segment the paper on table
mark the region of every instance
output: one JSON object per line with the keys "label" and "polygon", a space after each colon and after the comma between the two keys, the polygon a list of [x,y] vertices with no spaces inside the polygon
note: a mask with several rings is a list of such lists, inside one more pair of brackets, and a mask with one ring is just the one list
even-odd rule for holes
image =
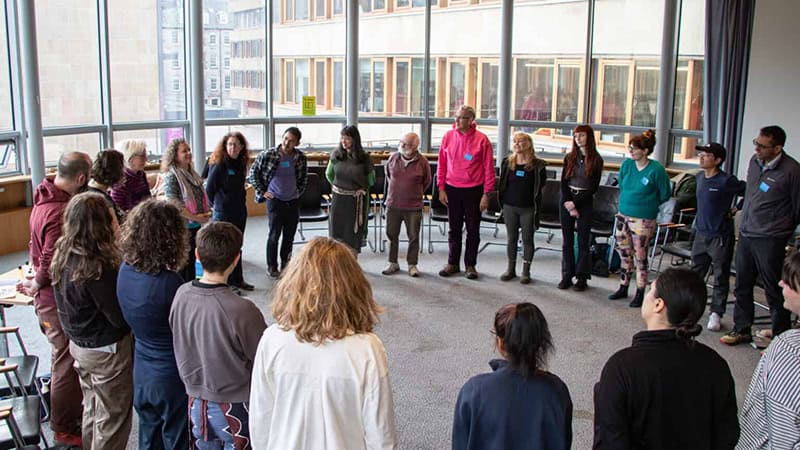
{"label": "paper on table", "polygon": [[7,298],[14,298],[16,295],[16,285],[18,281],[14,279],[2,279],[0,282],[0,298],[6,299]]}

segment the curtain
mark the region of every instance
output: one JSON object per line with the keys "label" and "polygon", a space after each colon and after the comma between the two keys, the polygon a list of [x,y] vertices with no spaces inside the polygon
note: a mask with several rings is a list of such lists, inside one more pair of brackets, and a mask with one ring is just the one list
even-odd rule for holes
{"label": "curtain", "polygon": [[705,49],[706,57],[705,66],[704,139],[705,143],[714,142],[720,143],[729,151],[724,165],[725,170],[731,173],[741,138],[741,128],[744,109],[752,28],[754,19],[755,0],[706,0],[705,37]]}

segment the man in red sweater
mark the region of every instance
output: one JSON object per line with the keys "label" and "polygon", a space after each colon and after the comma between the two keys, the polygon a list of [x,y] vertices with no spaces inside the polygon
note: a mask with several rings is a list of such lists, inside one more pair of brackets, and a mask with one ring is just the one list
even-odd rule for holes
{"label": "man in red sweater", "polygon": [[30,218],[30,261],[36,276],[31,280],[26,280],[20,287],[21,292],[34,297],[34,304],[41,329],[52,346],[50,395],[51,401],[51,413],[50,424],[55,434],[54,439],[60,443],[81,447],[82,394],[77,373],[73,367],[73,359],[69,351],[69,340],[62,328],[58,315],[53,289],[50,283],[49,268],[56,242],[61,235],[62,217],[67,204],[72,196],[85,190],[90,177],[92,162],[87,154],[79,152],[63,153],[59,159],[57,174],[54,179],[46,179],[34,190],[34,204]]}
{"label": "man in red sweater", "polygon": [[467,233],[464,257],[467,279],[477,279],[476,261],[480,239],[479,234],[481,214],[489,206],[488,193],[494,189],[496,178],[494,167],[492,145],[486,135],[477,130],[475,122],[475,109],[465,105],[460,108],[452,130],[448,131],[442,139],[438,158],[437,181],[440,201],[448,207],[449,233],[448,237],[449,249],[448,262],[438,275],[446,277],[460,272],[459,264],[462,247],[462,229],[465,223]]}

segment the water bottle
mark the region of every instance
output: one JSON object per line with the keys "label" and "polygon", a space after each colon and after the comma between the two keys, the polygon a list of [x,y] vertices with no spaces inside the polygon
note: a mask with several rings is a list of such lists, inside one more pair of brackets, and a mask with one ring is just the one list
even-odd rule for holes
{"label": "water bottle", "polygon": [[195,265],[196,279],[201,279],[203,275],[203,268],[201,262],[197,259],[196,258],[194,263]]}

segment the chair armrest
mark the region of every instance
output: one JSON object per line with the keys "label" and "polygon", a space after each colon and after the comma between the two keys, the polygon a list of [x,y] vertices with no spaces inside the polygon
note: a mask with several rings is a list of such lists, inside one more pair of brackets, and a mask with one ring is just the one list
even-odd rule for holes
{"label": "chair armrest", "polygon": [[10,372],[12,372],[18,369],[18,365],[16,364],[12,364],[8,365],[0,366],[0,374]]}
{"label": "chair armrest", "polygon": [[688,207],[690,208],[683,208],[678,211],[685,213],[688,212],[695,212],[696,210],[696,208]]}
{"label": "chair armrest", "polygon": [[0,327],[0,333],[5,333],[3,334],[12,333],[16,333],[20,330],[18,326],[7,326],[5,327]]}
{"label": "chair armrest", "polygon": [[671,229],[682,228],[686,227],[686,224],[674,223],[669,222],[665,223],[658,224],[656,225],[660,228],[664,228]]}

